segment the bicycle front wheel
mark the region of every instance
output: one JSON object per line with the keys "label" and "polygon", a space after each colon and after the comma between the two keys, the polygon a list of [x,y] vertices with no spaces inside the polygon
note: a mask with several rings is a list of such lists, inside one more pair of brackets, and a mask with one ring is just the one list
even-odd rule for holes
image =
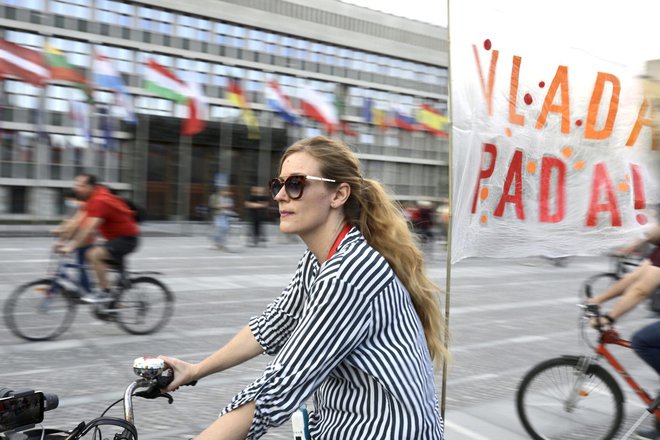
{"label": "bicycle front wheel", "polygon": [[75,315],[76,304],[68,298],[63,288],[51,279],[42,279],[20,286],[11,293],[4,306],[4,317],[7,327],[18,337],[32,341],[41,341],[53,339],[61,334],[69,328]]}
{"label": "bicycle front wheel", "polygon": [[620,427],[623,417],[623,394],[615,379],[599,365],[590,364],[584,375],[577,369],[581,358],[568,356],[548,360],[539,364],[529,371],[523,379],[517,391],[517,411],[524,428],[533,439],[540,440],[560,440],[567,439],[603,440],[612,439]]}
{"label": "bicycle front wheel", "polygon": [[153,333],[162,328],[169,320],[173,312],[174,302],[174,295],[163,283],[151,277],[139,277],[130,280],[130,287],[124,289],[119,295],[114,308],[116,312],[118,325],[129,333],[140,335]]}

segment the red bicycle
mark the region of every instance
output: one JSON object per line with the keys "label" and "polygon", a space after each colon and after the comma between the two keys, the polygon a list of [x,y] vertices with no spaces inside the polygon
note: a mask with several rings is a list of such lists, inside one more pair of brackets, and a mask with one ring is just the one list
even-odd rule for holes
{"label": "red bicycle", "polygon": [[[566,355],[544,361],[533,367],[523,378],[517,390],[516,401],[518,415],[524,428],[531,437],[538,440],[581,439],[613,439],[624,421],[624,395],[613,375],[599,363],[603,358],[634,391],[660,422],[660,410],[654,400],[625,369],[609,349],[610,344],[630,349],[630,342],[620,337],[616,329],[609,327],[598,327],[598,340],[595,344],[588,339],[586,332],[591,326],[591,320],[601,316],[597,305],[580,305],[582,312],[579,322],[580,336],[594,352],[584,356]],[[599,278],[598,274],[585,283],[584,292],[587,298],[591,298],[592,286],[591,281]],[[624,438],[633,433],[631,429]]]}

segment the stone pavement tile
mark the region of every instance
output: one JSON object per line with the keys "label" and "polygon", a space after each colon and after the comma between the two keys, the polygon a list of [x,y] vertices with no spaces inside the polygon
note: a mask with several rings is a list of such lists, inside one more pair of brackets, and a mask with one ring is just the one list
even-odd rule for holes
{"label": "stone pavement tile", "polygon": [[484,404],[460,410],[447,410],[445,424],[445,435],[448,440],[528,440],[529,438],[524,431],[515,412],[514,402],[510,401],[500,400],[496,401],[490,401]]}

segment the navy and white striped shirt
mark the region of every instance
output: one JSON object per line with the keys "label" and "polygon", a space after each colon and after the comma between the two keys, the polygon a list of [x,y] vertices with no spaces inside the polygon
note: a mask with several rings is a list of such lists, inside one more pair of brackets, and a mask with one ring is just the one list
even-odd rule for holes
{"label": "navy and white striped shirt", "polygon": [[313,394],[314,410],[310,414],[310,432],[314,440],[390,439],[395,440],[443,440],[443,425],[435,392],[433,369],[423,330],[408,293],[385,259],[368,244],[358,229],[352,228],[340,244],[334,256],[321,265],[309,250],[304,254],[290,283],[280,296],[266,308],[262,315],[252,318],[249,324],[253,334],[268,354],[276,355],[262,376],[234,397],[221,414],[233,410],[250,401],[255,401],[256,409],[247,439],[256,439],[265,434],[268,428],[282,424]]}

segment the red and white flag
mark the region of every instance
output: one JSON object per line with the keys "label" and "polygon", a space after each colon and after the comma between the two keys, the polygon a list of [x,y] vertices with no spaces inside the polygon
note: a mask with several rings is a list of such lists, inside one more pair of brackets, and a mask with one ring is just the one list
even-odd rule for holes
{"label": "red and white flag", "polygon": [[205,121],[208,117],[208,103],[198,82],[191,73],[186,83],[190,92],[188,103],[189,111],[188,119],[183,122],[182,129],[182,133],[187,136],[192,136],[204,130],[205,126]]}
{"label": "red and white flag", "polygon": [[307,86],[305,86],[302,91],[302,96],[300,96],[302,110],[305,116],[320,122],[326,127],[328,134],[333,134],[339,122],[335,106],[324,98],[321,94]]}
{"label": "red and white flag", "polygon": [[50,73],[41,53],[13,43],[0,38],[0,77],[9,74],[17,77],[36,86],[43,86],[50,79]]}

